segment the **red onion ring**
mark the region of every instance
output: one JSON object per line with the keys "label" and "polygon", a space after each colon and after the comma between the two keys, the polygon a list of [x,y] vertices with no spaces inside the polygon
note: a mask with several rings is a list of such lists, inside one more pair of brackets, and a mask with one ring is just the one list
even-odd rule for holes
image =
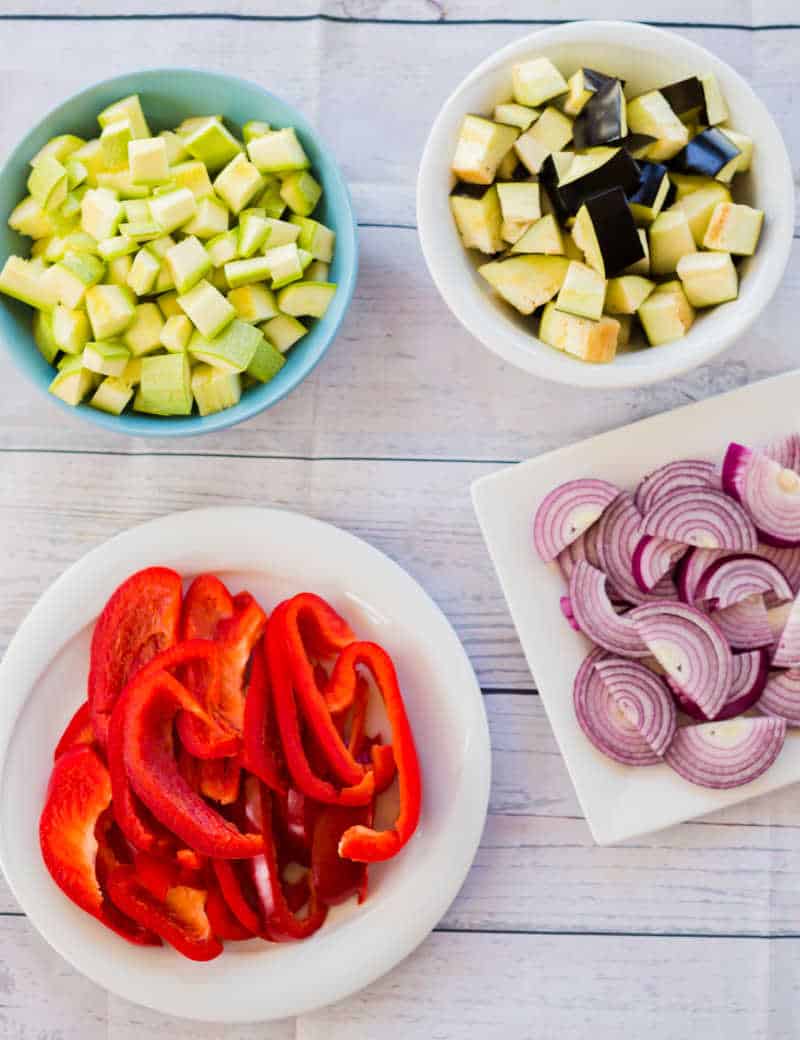
{"label": "red onion ring", "polygon": [[776,602],[784,602],[793,598],[792,590],[785,576],[775,564],[768,560],[752,554],[733,554],[712,562],[704,572],[697,586],[695,600],[713,601],[714,608],[727,608],[751,596],[772,593]]}
{"label": "red onion ring", "polygon": [[679,729],[664,757],[670,766],[685,779],[692,783],[712,789],[727,789],[743,785],[757,779],[774,763],[784,743],[787,724],[780,718],[739,717],[721,722],[711,722]]}
{"label": "red onion ring", "polygon": [[780,636],[771,662],[775,667],[794,668],[800,666],[800,596],[793,603]]}
{"label": "red onion ring", "polygon": [[597,526],[597,549],[601,568],[607,576],[612,589],[628,602],[636,604],[678,596],[671,577],[665,576],[650,593],[643,592],[634,580],[632,565],[633,554],[640,539],[642,518],[629,493],[622,491],[606,511]]}
{"label": "red onion ring", "polygon": [[694,607],[670,601],[663,601],[634,608],[628,616],[635,624],[639,634],[653,655],[681,690],[709,717],[715,716],[722,706],[732,681],[733,671],[732,654],[720,631],[708,617]]}
{"label": "red onion ring", "polygon": [[800,474],[781,465],[767,456],[732,442],[726,452],[722,470],[723,486],[726,492],[743,504],[750,514],[763,542],[779,547],[791,547],[800,545]]}
{"label": "red onion ring", "polygon": [[665,497],[670,497],[675,491],[687,487],[703,487],[720,488],[720,479],[715,466],[711,463],[703,460],[678,460],[667,464],[652,472],[641,481],[635,492],[635,503],[641,514],[647,514],[659,500]]}
{"label": "red onion ring", "polygon": [[544,562],[549,562],[557,557],[559,553],[592,525],[602,514],[618,493],[618,488],[606,481],[589,478],[583,478],[564,483],[545,496],[535,515],[533,536],[535,548]]}
{"label": "red onion ring", "polygon": [[758,553],[775,564],[779,568],[786,578],[795,596],[800,590],[800,548],[796,547],[790,548],[784,548],[771,546],[761,542],[758,547]]}
{"label": "red onion ring", "polygon": [[774,638],[763,596],[754,595],[725,608],[712,612],[711,617],[733,650],[745,651],[773,646]]}
{"label": "red onion ring", "polygon": [[673,738],[676,728],[676,713],[674,703],[663,681],[645,667],[632,661],[615,658],[606,658],[595,663],[595,670],[618,708],[657,755],[662,756]]}
{"label": "red onion ring", "polygon": [[797,470],[800,465],[800,435],[793,433],[772,440],[761,449],[761,453],[779,463],[781,467]]}
{"label": "red onion ring", "polygon": [[589,741],[600,751],[621,764],[636,766],[653,765],[661,761],[636,727],[618,707],[595,669],[595,664],[606,657],[605,651],[596,648],[585,659],[576,676],[573,688],[573,699],[577,721]]}
{"label": "red onion ring", "polygon": [[579,629],[600,647],[624,657],[643,657],[649,654],[635,626],[626,616],[617,614],[606,592],[606,577],[603,573],[584,561],[580,561],[575,566],[570,580],[569,599],[571,610]]}
{"label": "red onion ring", "polygon": [[710,564],[727,555],[726,550],[691,548],[676,566],[675,578],[678,591],[681,601],[694,606],[697,586],[703,574]]}
{"label": "red onion ring", "polygon": [[671,680],[667,680],[674,695],[679,708],[689,716],[701,722],[714,721],[722,721],[739,715],[750,709],[759,699],[767,681],[769,665],[769,654],[767,650],[762,649],[733,655],[733,680],[723,705],[714,720],[710,720]]}
{"label": "red onion ring", "polygon": [[674,565],[687,551],[687,546],[679,542],[673,542],[650,535],[643,535],[637,544],[632,556],[632,573],[637,584],[643,592],[650,592],[664,576],[668,574]]}
{"label": "red onion ring", "polygon": [[791,726],[800,726],[800,670],[771,671],[757,708],[766,715],[783,719]]}
{"label": "red onion ring", "polygon": [[667,498],[662,498],[644,518],[642,533],[654,535],[696,547],[747,552],[754,551],[757,545],[756,533],[752,522],[742,507],[719,491],[709,488],[688,487],[678,490]]}
{"label": "red onion ring", "polygon": [[562,596],[559,601],[561,612],[572,628],[576,631],[581,631],[580,626],[575,618],[570,599],[568,596]]}

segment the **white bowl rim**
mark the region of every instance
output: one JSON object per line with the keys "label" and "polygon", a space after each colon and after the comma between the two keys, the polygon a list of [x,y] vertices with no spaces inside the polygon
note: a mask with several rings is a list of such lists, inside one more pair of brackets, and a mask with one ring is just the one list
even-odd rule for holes
{"label": "white bowl rim", "polygon": [[[452,313],[486,348],[516,367],[555,382],[593,389],[627,388],[650,384],[682,374],[719,354],[751,326],[777,290],[789,259],[794,231],[794,183],[791,165],[783,137],[769,111],[744,78],[726,62],[698,44],[665,29],[641,23],[618,20],[582,20],[534,31],[492,53],[461,81],[442,106],[432,126],[424,148],[417,181],[417,227],[423,254],[433,281]],[[615,362],[604,365],[587,364],[549,347],[531,333],[523,333],[499,312],[488,316],[472,286],[449,263],[436,227],[434,167],[441,147],[438,137],[464,92],[478,80],[536,46],[548,46],[562,42],[601,42],[611,38],[626,48],[660,43],[695,55],[699,66],[709,68],[747,94],[769,139],[775,165],[773,193],[782,196],[781,209],[792,216],[776,229],[769,247],[768,261],[760,273],[763,288],[757,299],[738,299],[732,312],[736,317],[721,320],[719,328],[708,332],[703,343],[694,344],[691,353],[679,349],[684,340],[647,353],[649,364],[629,366]]]}

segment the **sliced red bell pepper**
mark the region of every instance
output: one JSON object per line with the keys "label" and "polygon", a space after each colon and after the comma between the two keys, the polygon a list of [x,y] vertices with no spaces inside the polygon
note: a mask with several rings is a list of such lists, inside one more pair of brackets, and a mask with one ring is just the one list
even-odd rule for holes
{"label": "sliced red bell pepper", "polygon": [[169,888],[163,899],[156,897],[143,883],[132,866],[120,865],[110,875],[108,881],[109,896],[121,911],[160,936],[187,958],[198,961],[206,961],[216,958],[223,950],[222,942],[214,935],[205,909],[206,890],[182,885]]}
{"label": "sliced red bell pepper", "polygon": [[311,896],[311,890],[310,875],[308,870],[304,870],[300,877],[290,881],[286,879],[285,870],[281,870],[283,889],[287,906],[291,913],[296,914],[308,903]]}
{"label": "sliced red bell pepper", "polygon": [[246,671],[254,648],[262,637],[267,621],[266,613],[249,593],[243,592],[234,597],[234,613],[230,618],[222,620],[217,626],[215,638],[222,651],[222,665],[219,691],[216,705],[209,707],[212,716],[228,725],[235,733],[242,734],[244,725]]}
{"label": "sliced red bell pepper", "polygon": [[393,781],[396,774],[396,765],[392,745],[384,745],[379,740],[371,743],[370,752],[370,757],[375,780],[375,792],[376,796],[386,791]]}
{"label": "sliced red bell pepper", "polygon": [[343,651],[337,660],[331,682],[335,688],[340,685],[354,689],[358,680],[358,665],[366,667],[370,672],[382,697],[392,732],[392,746],[399,782],[400,806],[398,817],[392,828],[378,832],[368,827],[357,825],[348,829],[342,837],[339,850],[342,857],[362,862],[376,862],[391,858],[403,847],[413,834],[419,822],[421,807],[421,776],[416,748],[392,660],[382,648],[375,643],[361,642],[352,644]]}
{"label": "sliced red bell pepper", "polygon": [[342,618],[321,598],[309,593],[303,593],[281,604],[280,615],[286,658],[288,662],[295,694],[304,718],[315,741],[337,779],[343,784],[356,785],[363,777],[365,769],[350,753],[341,736],[332,715],[332,711],[342,712],[351,705],[356,690],[339,683],[337,688],[329,684],[325,695],[318,688],[314,666],[308,656],[306,644],[321,652],[338,652],[355,640],[353,634]]}
{"label": "sliced red bell pepper", "polygon": [[251,661],[250,680],[244,707],[243,767],[258,777],[270,788],[279,792],[286,791],[285,769],[275,717],[271,702],[266,656],[262,638],[253,650]]}
{"label": "sliced red bell pepper", "polygon": [[212,869],[227,906],[242,927],[251,935],[261,934],[261,920],[255,905],[256,901],[255,894],[242,875],[243,863],[238,861],[222,860],[213,860]]}
{"label": "sliced red bell pepper", "polygon": [[360,894],[365,888],[368,865],[340,857],[338,849],[341,837],[352,826],[371,826],[373,815],[371,806],[348,808],[325,806],[318,815],[314,829],[311,864],[313,885],[320,901],[329,906],[344,902],[354,894]]}
{"label": "sliced red bell pepper", "polygon": [[244,858],[262,852],[263,843],[257,836],[242,834],[202,799],[180,774],[176,760],[173,738],[173,721],[181,709],[208,718],[189,692],[168,673],[163,672],[131,683],[125,694],[124,713],[120,720],[125,768],[131,785],[136,793],[159,821],[196,852],[215,858]]}
{"label": "sliced red bell pepper", "polygon": [[176,641],[181,607],[182,585],[180,576],[174,571],[163,567],[151,567],[135,573],[115,590],[97,620],[91,642],[88,696],[95,735],[101,747],[105,748],[109,723],[115,701],[127,683],[143,665]]}
{"label": "sliced red bell pepper", "polygon": [[218,758],[200,761],[199,778],[200,791],[202,795],[222,805],[229,805],[236,801],[240,786],[241,766],[239,756],[228,758]]}
{"label": "sliced red bell pepper", "polygon": [[56,747],[54,754],[54,760],[58,759],[64,752],[78,745],[91,745],[94,741],[94,732],[91,721],[88,701],[84,701],[76,711],[63,733]]}
{"label": "sliced red bell pepper", "polygon": [[100,919],[108,928],[135,945],[159,946],[162,944],[159,936],[145,928],[118,909],[107,896],[107,881],[111,872],[122,863],[130,863],[131,859],[129,846],[116,823],[113,814],[110,809],[104,812],[99,819],[95,829],[95,836],[98,842],[98,847],[95,868],[97,878],[104,896]]}
{"label": "sliced red bell pepper", "polygon": [[[208,884],[208,892],[205,910],[213,933],[219,940],[241,941],[253,938],[255,933],[244,927],[228,906],[223,894],[213,875]],[[225,861],[229,865],[231,861]]]}
{"label": "sliced red bell pepper", "polygon": [[232,616],[234,609],[233,599],[226,587],[214,574],[200,574],[190,585],[184,599],[180,627],[181,639],[214,639],[218,623]]}
{"label": "sliced red bell pepper", "polygon": [[287,767],[295,787],[302,793],[314,800],[326,804],[351,805],[363,805],[371,801],[374,791],[374,778],[371,771],[364,772],[357,784],[349,787],[339,788],[319,776],[310,765],[303,741],[285,645],[285,627],[282,616],[285,606],[281,604],[273,613],[268,622],[266,637],[267,660],[274,707]]}
{"label": "sliced red bell pepper", "polygon": [[294,788],[290,788],[285,794],[277,794],[274,803],[274,821],[277,841],[284,859],[288,862],[292,860],[304,865],[310,865],[310,857],[315,821],[322,807]]}

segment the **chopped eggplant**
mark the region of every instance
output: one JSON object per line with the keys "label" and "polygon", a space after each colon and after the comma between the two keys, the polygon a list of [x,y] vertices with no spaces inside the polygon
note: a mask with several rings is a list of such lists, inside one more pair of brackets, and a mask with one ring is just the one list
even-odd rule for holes
{"label": "chopped eggplant", "polygon": [[468,115],[464,118],[460,131],[452,166],[453,173],[462,181],[485,185],[492,184],[499,164],[510,149],[519,135],[518,128],[496,123],[480,116]]}
{"label": "chopped eggplant", "polygon": [[607,286],[604,309],[609,314],[615,315],[636,313],[641,305],[655,288],[655,283],[644,277],[633,275],[624,275],[609,280]]}
{"label": "chopped eggplant", "polygon": [[503,221],[534,223],[541,217],[540,194],[539,184],[535,182],[497,183],[497,189]]}
{"label": "chopped eggplant", "polygon": [[587,264],[605,277],[613,277],[644,256],[639,235],[622,189],[618,187],[588,198],[577,214],[573,234],[576,244],[583,250]]}
{"label": "chopped eggplant", "polygon": [[707,73],[699,76],[693,76],[661,88],[661,92],[673,109],[685,123],[696,122],[704,126],[713,126],[728,119],[727,109],[714,73]]}
{"label": "chopped eggplant", "polygon": [[755,251],[760,235],[764,217],[763,211],[748,206],[724,202],[719,202],[713,211],[703,241],[703,246],[707,249],[726,252],[742,256],[752,255]]}
{"label": "chopped eggplant", "polygon": [[496,185],[486,188],[458,185],[451,195],[450,202],[457,228],[465,247],[477,249],[484,253],[493,254],[503,249],[503,242],[501,233],[502,217],[497,189]]}
{"label": "chopped eggplant", "polygon": [[597,321],[559,311],[554,303],[547,303],[542,314],[539,331],[539,338],[544,342],[583,360],[594,363],[607,363],[613,360],[616,354],[620,325],[615,319],[603,316]]}
{"label": "chopped eggplant", "polygon": [[703,240],[714,209],[719,202],[732,202],[731,194],[726,186],[713,180],[708,180],[708,186],[684,196],[681,200],[675,203],[675,208],[681,208],[686,214],[693,237],[698,248],[702,246]]}
{"label": "chopped eggplant", "polygon": [[645,158],[650,147],[657,139],[651,135],[640,133],[628,133],[625,137],[612,143],[616,146],[622,147],[630,154],[633,159],[640,160]]}
{"label": "chopped eggplant", "polygon": [[588,101],[574,123],[573,135],[576,148],[583,149],[608,144],[625,138],[628,132],[626,114],[626,103],[620,80],[613,80],[599,88]]}
{"label": "chopped eggplant", "polygon": [[511,253],[516,254],[522,253],[531,254],[564,255],[565,250],[564,237],[555,218],[551,213],[542,217],[528,228],[512,246]]}
{"label": "chopped eggplant", "polygon": [[565,176],[574,158],[574,153],[570,151],[558,151],[547,156],[542,164],[539,175],[539,183],[544,187],[546,195],[558,220],[564,223],[570,214],[569,210],[562,200],[558,187],[560,177]]}
{"label": "chopped eggplant", "polygon": [[638,188],[640,176],[638,164],[634,161],[626,150],[619,148],[600,148],[595,151],[575,157],[564,176],[558,180],[558,195],[569,213],[574,215],[588,198],[611,189],[619,187],[623,193],[633,192]]}
{"label": "chopped eggplant", "polygon": [[664,96],[657,89],[637,97],[628,103],[627,110],[628,125],[633,132],[647,134],[657,139],[648,147],[646,157],[653,161],[661,161],[672,158],[688,143],[689,134],[686,128],[672,109]]}
{"label": "chopped eggplant", "polygon": [[572,138],[572,121],[552,106],[548,106],[534,125],[514,141],[514,150],[521,161],[531,173],[538,174],[547,156],[562,149]]}
{"label": "chopped eggplant", "polygon": [[602,315],[606,291],[606,280],[596,271],[584,264],[573,260],[569,265],[566,276],[556,300],[556,307],[561,311],[599,321]]}
{"label": "chopped eggplant", "polygon": [[714,177],[728,164],[739,156],[739,150],[729,137],[719,130],[713,127],[703,131],[690,140],[684,149],[674,156],[673,168],[680,172],[710,177]]}
{"label": "chopped eggplant", "polygon": [[634,263],[628,266],[622,273],[625,275],[635,275],[648,276],[650,273],[650,259],[649,244],[646,231],[642,228],[637,228],[638,233],[643,252],[643,256]]}
{"label": "chopped eggplant", "polygon": [[677,265],[677,272],[690,304],[695,307],[713,306],[738,298],[738,276],[730,253],[716,252],[704,252],[684,256]]}
{"label": "chopped eggplant", "polygon": [[516,127],[522,132],[526,131],[533,124],[540,114],[537,109],[527,106],[514,103],[498,104],[493,111],[493,122],[504,124]]}
{"label": "chopped eggplant", "polygon": [[563,284],[569,264],[565,258],[553,256],[518,256],[482,265],[478,270],[479,274],[487,280],[497,293],[524,315],[529,315],[536,309],[554,298]]}
{"label": "chopped eggplant", "polygon": [[497,169],[496,179],[500,181],[507,181],[516,178],[517,171],[521,170],[526,179],[528,175],[528,171],[524,169],[521,165],[516,154],[512,148],[506,154],[500,162]]}
{"label": "chopped eggplant", "polygon": [[649,228],[650,260],[652,273],[656,275],[665,275],[675,273],[678,261],[684,256],[697,250],[686,213],[681,209],[674,208],[660,214]]}
{"label": "chopped eggplant", "polygon": [[608,76],[595,70],[587,68],[580,68],[568,80],[568,93],[563,105],[563,111],[568,115],[574,117],[578,116],[589,100],[603,87],[615,81],[614,77]]}
{"label": "chopped eggplant", "polygon": [[640,170],[640,180],[636,191],[628,196],[628,202],[635,221],[641,225],[650,225],[664,206],[670,187],[667,167],[662,164],[640,161],[638,165]]}
{"label": "chopped eggplant", "polygon": [[683,337],[689,330],[694,320],[694,311],[679,281],[674,281],[659,287],[648,296],[637,312],[651,346],[657,346]]}
{"label": "chopped eggplant", "polygon": [[515,64],[512,69],[513,88],[514,100],[520,104],[533,107],[540,105],[567,91],[567,83],[562,74],[548,58],[541,57],[527,62]]}
{"label": "chopped eggplant", "polygon": [[745,172],[750,169],[753,151],[753,140],[746,135],[737,132],[725,127],[719,127],[720,132],[725,135],[739,151],[739,155],[730,160],[716,175],[716,179],[725,183],[730,183],[736,174]]}

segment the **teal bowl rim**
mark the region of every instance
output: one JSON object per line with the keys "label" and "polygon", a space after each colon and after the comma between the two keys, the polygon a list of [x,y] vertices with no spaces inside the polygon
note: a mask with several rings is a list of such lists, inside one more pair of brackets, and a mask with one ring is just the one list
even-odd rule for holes
{"label": "teal bowl rim", "polygon": [[[0,334],[0,341],[12,361],[47,398],[68,414],[121,434],[149,437],[177,437],[201,435],[234,426],[275,405],[295,389],[317,366],[337,334],[353,297],[358,273],[359,250],[357,226],[348,185],[331,151],[301,113],[290,103],[254,81],[219,71],[191,66],[167,66],[130,71],[94,82],[69,96],[39,119],[12,150],[0,168],[0,185],[13,166],[21,161],[27,164],[37,146],[32,143],[42,131],[43,124],[60,116],[75,102],[98,89],[126,83],[120,96],[138,91],[134,81],[145,77],[193,75],[255,90],[290,113],[293,125],[300,135],[312,141],[314,150],[323,155],[330,168],[321,180],[327,191],[332,180],[340,196],[336,212],[342,211],[341,227],[337,227],[337,244],[341,246],[344,230],[349,232],[348,252],[352,258],[347,268],[339,274],[338,287],[332,305],[332,320],[315,349],[276,390],[273,381],[245,390],[239,403],[228,409],[205,417],[199,415],[163,417],[125,413],[116,417],[83,403],[74,408],[48,392],[49,379],[45,379],[41,367],[43,363],[51,373],[54,368],[41,357],[30,332],[31,362],[11,348],[5,335]],[[17,303],[0,295],[0,306],[13,306]],[[69,132],[67,127],[54,133]],[[11,209],[18,200],[11,201]]]}

